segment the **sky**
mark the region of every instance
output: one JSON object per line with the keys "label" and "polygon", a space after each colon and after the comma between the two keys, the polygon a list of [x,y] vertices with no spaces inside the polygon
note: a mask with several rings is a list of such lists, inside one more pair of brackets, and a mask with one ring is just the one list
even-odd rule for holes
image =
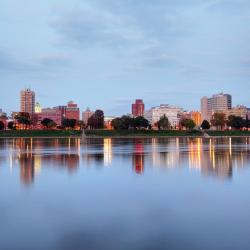
{"label": "sky", "polygon": [[100,108],[104,110],[106,115],[120,115],[131,112],[131,103],[137,98],[143,98],[147,108],[161,104],[176,105],[188,110],[200,110],[200,98],[205,95],[210,95],[221,92],[233,94],[233,105],[242,104],[250,107],[250,4],[250,0],[66,0],[0,0],[0,84],[1,90],[0,107],[9,112],[19,110],[19,90],[29,87],[36,92],[36,100],[44,107],[51,107],[64,104],[73,99],[83,111],[87,106],[94,110]]}

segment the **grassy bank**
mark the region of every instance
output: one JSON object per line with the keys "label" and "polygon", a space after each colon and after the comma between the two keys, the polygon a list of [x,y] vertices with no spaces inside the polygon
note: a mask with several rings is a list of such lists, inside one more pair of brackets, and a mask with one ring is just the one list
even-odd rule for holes
{"label": "grassy bank", "polygon": [[62,130],[15,130],[9,131],[11,130],[8,130],[4,131],[0,131],[0,138],[4,138],[11,137],[9,138],[18,137],[63,137],[80,136],[81,134],[81,132],[80,131]]}
{"label": "grassy bank", "polygon": [[[203,132],[194,130],[190,131],[169,130],[159,131],[151,130],[131,131],[126,130],[122,131],[118,131],[98,130],[89,130],[85,132],[87,136],[109,137],[131,137],[135,136],[152,137],[157,136],[161,137],[168,136],[176,137],[199,136],[203,136]],[[250,136],[250,131],[208,131],[207,133],[211,136]]]}
{"label": "grassy bank", "polygon": [[[170,130],[162,131],[146,130],[132,131],[126,130],[122,131],[108,130],[86,130],[85,133],[88,137],[162,137],[166,136],[172,137],[203,136],[203,133],[199,131],[184,131]],[[16,130],[11,131],[0,131],[0,138],[26,137],[54,137],[58,138],[63,137],[77,137],[81,136],[81,131],[77,131],[67,130],[68,131],[60,130]],[[214,136],[218,136],[216,137],[223,136],[250,136],[250,131],[208,131],[208,134],[213,137]]]}
{"label": "grassy bank", "polygon": [[87,136],[95,136],[114,137],[125,137],[142,136],[146,137],[161,136],[171,136],[175,137],[182,136],[202,136],[202,133],[198,131],[183,131],[171,130],[165,131],[145,130],[140,130],[136,131],[130,130],[132,131],[126,130],[121,131],[111,130],[89,130],[85,132]]}

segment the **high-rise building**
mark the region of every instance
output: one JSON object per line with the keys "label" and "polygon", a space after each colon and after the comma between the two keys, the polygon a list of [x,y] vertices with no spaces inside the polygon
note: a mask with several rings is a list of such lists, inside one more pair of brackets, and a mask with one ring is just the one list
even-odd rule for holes
{"label": "high-rise building", "polygon": [[206,120],[210,121],[212,117],[213,114],[217,112],[221,112],[224,113],[229,110],[232,109],[232,96],[228,94],[225,94],[221,93],[219,94],[214,95],[211,97],[203,97],[201,100],[201,112],[202,120]]}
{"label": "high-rise building", "polygon": [[133,117],[143,116],[144,114],[145,108],[145,104],[144,106],[143,100],[139,99],[137,99],[133,105],[132,103],[132,113]]}
{"label": "high-rise building", "polygon": [[66,109],[66,113],[65,118],[68,119],[74,119],[78,121],[80,120],[80,110],[77,105],[77,103],[76,105],[73,101],[69,101],[71,102],[68,102]]}
{"label": "high-rise building", "polygon": [[89,124],[88,123],[89,118],[95,113],[89,109],[91,108],[87,108],[82,114],[82,119],[85,125]]}
{"label": "high-rise building", "polygon": [[35,111],[35,92],[30,90],[31,89],[26,89],[20,92],[21,101],[20,99],[20,110],[21,112],[25,112],[31,114],[33,114]]}

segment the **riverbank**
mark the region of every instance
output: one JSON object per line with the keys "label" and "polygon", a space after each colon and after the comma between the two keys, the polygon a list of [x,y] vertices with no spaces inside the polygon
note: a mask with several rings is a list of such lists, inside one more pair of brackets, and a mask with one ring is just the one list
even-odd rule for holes
{"label": "riverbank", "polygon": [[81,131],[69,130],[8,130],[4,131],[0,131],[0,138],[57,138],[80,137],[81,135]]}
{"label": "riverbank", "polygon": [[[105,137],[120,138],[137,138],[137,137],[141,138],[164,137],[202,137],[204,136],[202,132],[193,130],[194,131],[165,130],[167,131],[143,130],[135,131],[123,130],[125,131],[106,130],[86,130],[85,133],[87,138],[101,138]],[[0,131],[0,138],[65,138],[72,137],[77,138],[81,137],[81,131],[71,130],[12,130],[12,131],[9,130],[5,131]],[[207,134],[212,137],[250,137],[250,131],[208,131]]]}

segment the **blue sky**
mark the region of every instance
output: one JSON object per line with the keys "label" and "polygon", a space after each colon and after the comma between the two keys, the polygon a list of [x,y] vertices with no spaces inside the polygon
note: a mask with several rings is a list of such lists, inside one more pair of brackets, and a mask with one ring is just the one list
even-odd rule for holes
{"label": "blue sky", "polygon": [[88,106],[93,109],[101,108],[109,115],[117,115],[130,112],[130,107],[135,98],[143,98],[147,108],[163,103],[167,103],[180,106],[186,109],[199,109],[200,97],[223,91],[233,95],[233,103],[250,106],[249,88],[250,82],[250,0],[85,0],[21,0],[0,0],[0,76],[1,92],[0,107],[9,112],[19,109],[19,90],[29,86],[37,92],[37,99],[44,107],[55,106],[73,99],[83,110]]}

